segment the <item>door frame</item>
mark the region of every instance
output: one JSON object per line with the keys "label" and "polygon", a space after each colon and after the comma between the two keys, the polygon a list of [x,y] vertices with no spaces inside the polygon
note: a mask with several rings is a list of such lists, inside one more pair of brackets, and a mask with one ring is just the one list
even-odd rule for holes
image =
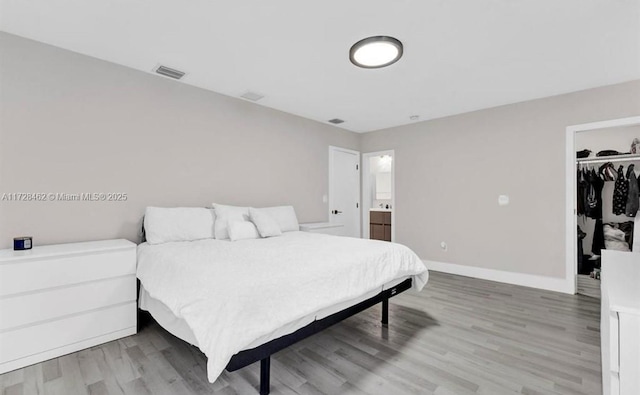
{"label": "door frame", "polygon": [[364,177],[370,173],[370,158],[376,156],[389,155],[392,157],[391,178],[391,205],[392,209],[391,222],[391,241],[395,242],[396,218],[395,212],[396,208],[395,201],[395,159],[396,161],[395,150],[387,150],[365,153],[362,156],[362,169],[361,173],[362,181],[361,203],[362,211],[362,237],[366,239],[370,237],[369,220],[369,216],[368,214],[371,207],[371,204],[368,199],[363,198],[371,193],[372,185],[370,181],[370,177]]}
{"label": "door frame", "polygon": [[575,169],[576,161],[576,151],[575,142],[576,134],[582,132],[619,127],[640,125],[640,116],[634,116],[625,118],[615,119],[570,126],[566,128],[566,146],[565,177],[566,181],[565,192],[565,230],[566,234],[565,239],[566,250],[565,254],[566,276],[566,291],[575,295],[577,288],[577,236],[576,231],[577,221],[576,214],[577,210],[576,203],[577,188],[576,183],[576,173]]}
{"label": "door frame", "polygon": [[345,148],[330,145],[328,148],[329,163],[328,172],[328,195],[327,208],[328,222],[331,222],[332,217],[331,210],[333,194],[332,187],[332,181],[333,157],[332,152],[341,152],[355,154],[357,158],[357,169],[358,173],[357,182],[357,200],[356,204],[358,205],[357,209],[356,222],[357,232],[361,238],[362,236],[362,232],[361,219],[362,215],[361,202],[361,173],[362,175],[361,152]]}

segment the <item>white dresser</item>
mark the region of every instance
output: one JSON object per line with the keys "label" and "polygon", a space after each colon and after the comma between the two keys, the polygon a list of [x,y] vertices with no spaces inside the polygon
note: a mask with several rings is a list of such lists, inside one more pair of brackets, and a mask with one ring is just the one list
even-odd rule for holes
{"label": "white dresser", "polygon": [[602,285],[601,336],[603,391],[603,395],[640,395],[640,253],[623,252],[610,250],[602,250]]}
{"label": "white dresser", "polygon": [[0,373],[6,372],[136,333],[136,245],[126,240],[108,240],[102,241],[54,245],[38,247],[25,251],[0,250]]}
{"label": "white dresser", "polygon": [[327,234],[340,236],[344,236],[344,225],[335,223],[325,222],[317,222],[315,223],[306,223],[300,224],[300,230],[306,232]]}

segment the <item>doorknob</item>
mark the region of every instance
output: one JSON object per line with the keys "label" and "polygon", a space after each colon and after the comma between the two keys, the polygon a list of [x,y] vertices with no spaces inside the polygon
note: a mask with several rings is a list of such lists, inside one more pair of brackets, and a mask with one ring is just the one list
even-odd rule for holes
{"label": "doorknob", "polygon": [[336,210],[332,210],[332,214],[337,215],[337,214],[341,214],[342,212],[343,211]]}

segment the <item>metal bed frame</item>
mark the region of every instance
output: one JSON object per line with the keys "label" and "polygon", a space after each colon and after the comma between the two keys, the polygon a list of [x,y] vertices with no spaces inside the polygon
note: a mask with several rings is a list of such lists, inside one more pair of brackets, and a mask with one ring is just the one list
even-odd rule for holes
{"label": "metal bed frame", "polygon": [[317,320],[298,330],[292,333],[270,341],[255,348],[241,351],[233,356],[225,369],[230,372],[240,369],[260,360],[260,395],[268,395],[270,391],[270,359],[271,355],[297,342],[315,334],[378,303],[382,302],[382,316],[381,321],[383,325],[388,325],[388,308],[389,298],[394,296],[411,288],[413,280],[409,278],[397,285],[381,292],[373,297],[319,320]]}

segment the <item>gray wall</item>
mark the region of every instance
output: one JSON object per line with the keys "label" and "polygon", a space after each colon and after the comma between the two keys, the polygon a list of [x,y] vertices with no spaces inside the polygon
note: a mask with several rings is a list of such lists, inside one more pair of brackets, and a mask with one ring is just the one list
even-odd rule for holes
{"label": "gray wall", "polygon": [[[515,272],[564,278],[565,274],[565,130],[566,126],[640,114],[640,81],[627,83],[489,109],[366,134],[361,141],[362,152],[395,149],[396,183],[396,240],[413,248],[422,259]],[[511,205],[500,207],[496,202],[500,194],[510,195]],[[440,248],[440,241],[448,242],[447,253]]]}
{"label": "gray wall", "polygon": [[259,206],[293,204],[301,221],[327,220],[327,208],[321,197],[327,193],[328,163],[328,144],[359,150],[359,138],[357,134],[141,72],[0,32],[0,194],[8,192],[126,192],[130,198],[125,202],[0,202],[0,249],[9,247],[13,236],[31,235],[38,244],[124,237],[135,241],[145,206],[206,206],[214,202]]}

